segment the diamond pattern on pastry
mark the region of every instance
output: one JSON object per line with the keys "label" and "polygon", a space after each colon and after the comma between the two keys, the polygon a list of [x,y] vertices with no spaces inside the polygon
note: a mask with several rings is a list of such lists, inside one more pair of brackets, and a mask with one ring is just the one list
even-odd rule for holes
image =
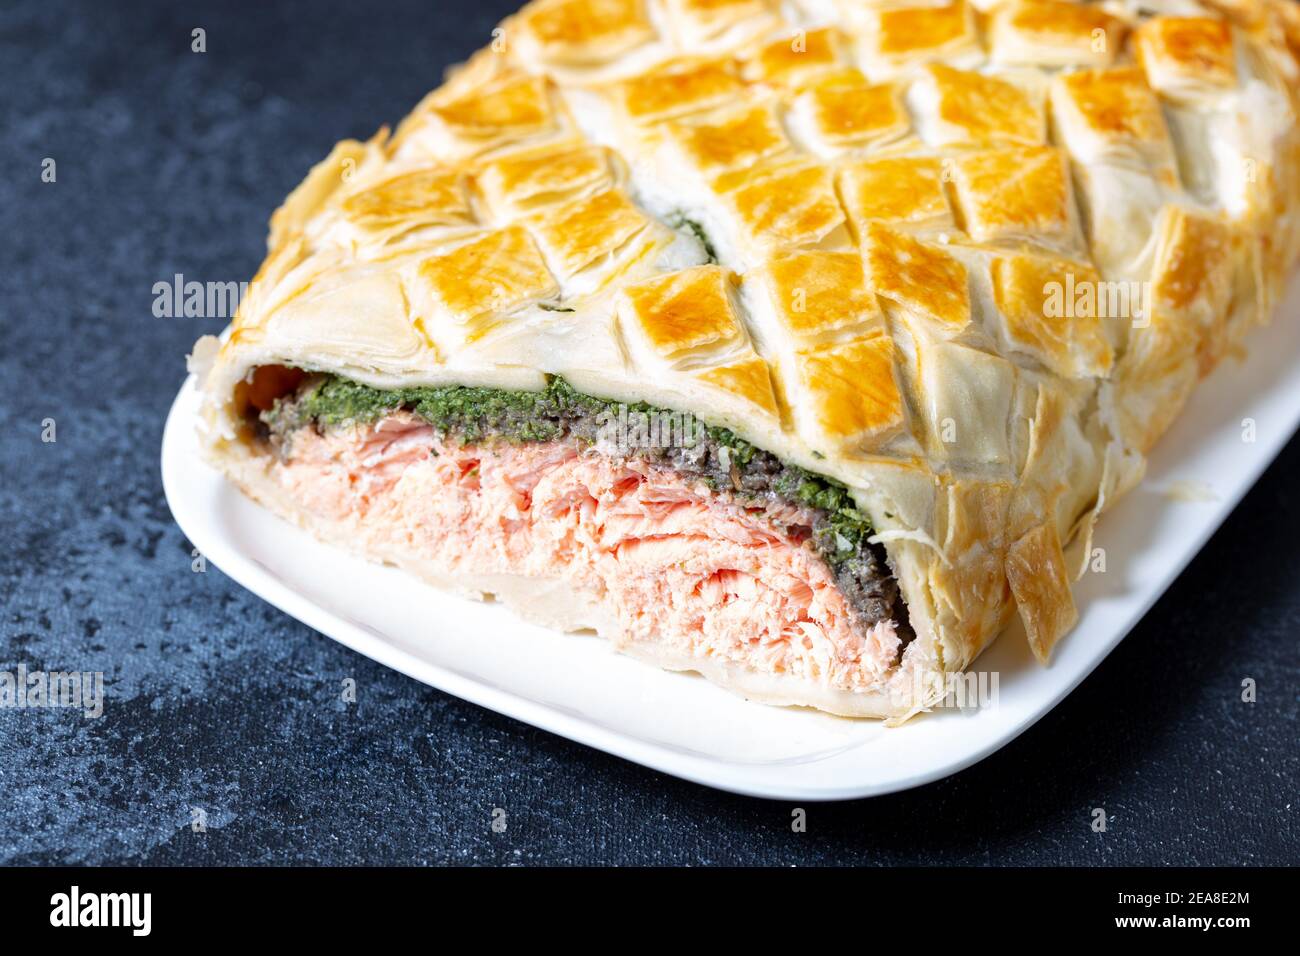
{"label": "diamond pattern on pastry", "polygon": [[1157,17],[1142,25],[1136,34],[1137,54],[1152,88],[1161,94],[1176,99],[1192,99],[1236,88],[1238,80],[1235,46],[1229,24],[1222,20],[1208,17]]}
{"label": "diamond pattern on pastry", "polygon": [[742,329],[731,298],[731,280],[725,269],[715,265],[705,265],[638,282],[623,288],[621,315],[625,325],[647,344],[652,352],[664,360],[679,361],[736,341],[742,337]]}
{"label": "diamond pattern on pastry", "polygon": [[1077,225],[1067,165],[1061,152],[1051,147],[1028,147],[978,151],[957,156],[952,162],[952,177],[965,229],[976,240],[990,242],[1028,242],[1068,249],[1078,244]]}
{"label": "diamond pattern on pastry", "polygon": [[508,154],[484,166],[476,178],[477,185],[492,213],[503,219],[519,216],[582,194],[602,189],[612,184],[612,173],[607,151],[600,147],[571,145]]}
{"label": "diamond pattern on pastry", "polygon": [[[1300,12],[1291,0],[537,0],[504,21],[492,41],[420,102],[394,133],[338,144],[272,216],[268,254],[205,380],[210,453],[244,481],[238,394],[261,364],[329,371],[379,387],[437,383],[537,389],[552,375],[598,397],[656,404],[693,414],[796,467],[841,483],[874,527],[910,611],[917,667],[956,671],[970,663],[1018,608],[1035,654],[1044,657],[1076,617],[1062,549],[1140,476],[1145,455],[1177,416],[1200,378],[1240,347],[1248,327],[1266,320],[1300,251]],[[921,703],[818,697],[814,706],[902,717]]]}
{"label": "diamond pattern on pastry", "polygon": [[426,285],[438,313],[463,323],[484,315],[498,315],[511,312],[525,305],[554,295],[559,290],[533,239],[524,228],[516,225],[476,238],[447,252],[431,256],[418,264],[417,275]]}
{"label": "diamond pattern on pastry", "polygon": [[972,312],[968,273],[962,262],[939,246],[927,243],[878,223],[872,223],[865,233],[864,252],[868,281],[875,293],[915,319],[951,335],[960,333],[970,324]]}
{"label": "diamond pattern on pastry", "polygon": [[1101,5],[1088,5],[1058,0],[1011,0],[994,8],[990,15],[989,37],[991,57],[995,62],[1006,65],[1064,67],[1099,67],[1111,65],[1120,50],[1125,36],[1124,24],[1107,13]]}
{"label": "diamond pattern on pastry", "polygon": [[930,229],[953,228],[954,222],[944,184],[951,175],[950,163],[938,157],[924,156],[905,156],[878,159],[844,165],[839,175],[840,196],[853,229],[861,238],[872,221]]}

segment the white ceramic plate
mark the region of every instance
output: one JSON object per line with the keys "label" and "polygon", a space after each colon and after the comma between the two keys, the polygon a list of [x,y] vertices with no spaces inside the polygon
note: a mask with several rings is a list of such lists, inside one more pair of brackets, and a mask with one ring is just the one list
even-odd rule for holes
{"label": "white ceramic plate", "polygon": [[186,382],[169,413],[162,448],[162,480],[174,517],[191,542],[225,573],[269,602],[328,636],[419,681],[555,733],[677,776],[726,790],[763,797],[811,800],[865,797],[917,786],[964,769],[1018,736],[1076,687],[1124,637],[1212,534],[1297,428],[1300,414],[1300,279],[1269,328],[1251,333],[1248,359],[1228,359],[1197,391],[1188,408],[1157,449],[1145,481],[1101,520],[1094,545],[1105,550],[1106,573],[1087,575],[1075,589],[1081,618],[1045,668],[1034,663],[1020,633],[1006,633],[974,666],[997,677],[997,697],[989,706],[937,710],[898,728],[746,702],[692,675],[662,672],[613,652],[600,638],[556,633],[523,623],[503,608],[447,596],[397,571],[346,556],[253,505],[199,459],[195,427],[198,398],[192,379]]}

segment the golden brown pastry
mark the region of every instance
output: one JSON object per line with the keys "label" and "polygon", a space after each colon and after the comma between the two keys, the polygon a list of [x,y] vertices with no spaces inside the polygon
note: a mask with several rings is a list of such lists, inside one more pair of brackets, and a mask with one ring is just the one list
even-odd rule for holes
{"label": "golden brown pastry", "polygon": [[1076,620],[1064,548],[1142,476],[1144,457],[1202,378],[1269,312],[1300,249],[1300,15],[1288,0],[793,0],[538,0],[504,22],[495,42],[449,76],[394,131],[337,145],[272,216],[268,256],[227,335],[196,345],[206,454],[248,494],[327,540],[468,594],[500,596],[526,616],[565,629],[594,628],[622,649],[669,668],[694,671],[757,700],[899,719],[924,708],[1018,613],[1041,660]]}

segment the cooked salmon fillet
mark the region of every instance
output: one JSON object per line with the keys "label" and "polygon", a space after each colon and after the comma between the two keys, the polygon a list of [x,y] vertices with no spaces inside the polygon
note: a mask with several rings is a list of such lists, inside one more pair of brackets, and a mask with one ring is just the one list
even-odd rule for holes
{"label": "cooked salmon fillet", "polygon": [[897,620],[864,621],[844,597],[829,566],[811,545],[813,509],[771,501],[756,505],[716,491],[665,466],[634,458],[618,459],[572,440],[512,444],[503,440],[467,445],[439,436],[433,427],[409,412],[399,411],[371,424],[320,430],[308,426],[293,433],[272,469],[275,481],[297,504],[322,520],[348,527],[368,552],[409,554],[434,572],[463,580],[503,575],[562,582],[606,611],[625,650],[686,668],[739,667],[759,675],[794,679],[853,695],[880,688],[900,667],[906,633]]}

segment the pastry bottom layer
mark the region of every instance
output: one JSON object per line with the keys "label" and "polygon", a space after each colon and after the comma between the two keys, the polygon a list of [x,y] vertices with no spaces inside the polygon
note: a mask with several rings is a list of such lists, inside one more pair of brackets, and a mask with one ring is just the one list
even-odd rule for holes
{"label": "pastry bottom layer", "polygon": [[[697,671],[748,696],[779,703],[808,705],[850,715],[889,715],[899,710],[881,698],[900,675],[907,629],[891,619],[860,627],[831,570],[809,544],[813,511],[793,505],[745,503],[714,491],[659,464],[612,458],[571,441],[465,446],[440,440],[431,425],[400,411],[371,426],[300,430],[284,458],[263,460],[275,497],[299,510],[298,520],[364,553],[400,564],[438,583],[501,582],[479,590],[491,591],[551,626],[595,629],[624,651],[673,669]],[[510,599],[520,590],[531,595],[522,603]],[[558,602],[541,600],[549,592],[565,596]]]}

